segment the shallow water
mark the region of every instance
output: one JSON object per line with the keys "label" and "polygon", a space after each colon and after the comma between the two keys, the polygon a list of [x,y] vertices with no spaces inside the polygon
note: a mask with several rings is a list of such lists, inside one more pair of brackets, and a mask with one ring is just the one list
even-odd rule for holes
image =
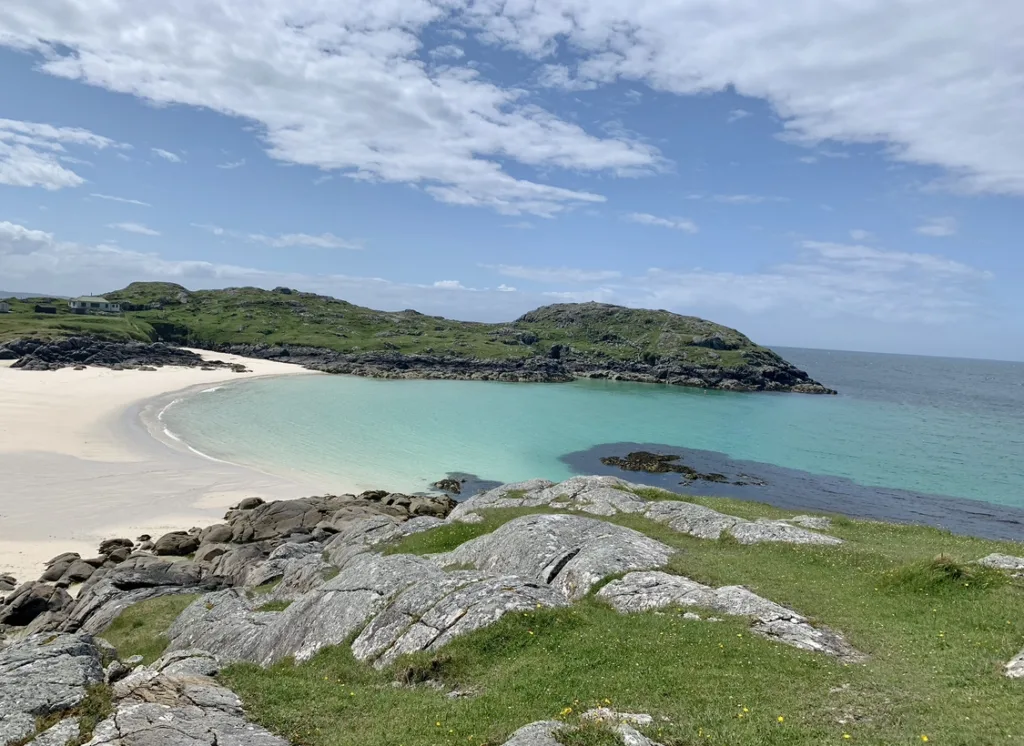
{"label": "shallow water", "polygon": [[[595,471],[604,444],[647,443],[780,467],[789,475],[800,474],[802,491],[813,491],[815,476],[847,480],[854,485],[968,499],[1024,509],[1024,368],[1022,364],[785,349],[782,354],[842,394],[836,398],[786,394],[745,394],[598,381],[581,381],[569,384],[511,384],[445,381],[391,381],[329,376],[268,379],[215,389],[183,399],[162,414],[167,429],[204,454],[272,471],[295,471],[317,476],[327,490],[375,487],[417,492],[448,473],[463,472],[503,482],[539,477],[560,480],[580,471]],[[826,488],[823,508],[848,513],[851,497]],[[591,460],[565,457],[587,451]],[[786,491],[776,473],[774,491]],[[874,497],[886,501],[884,489]]]}

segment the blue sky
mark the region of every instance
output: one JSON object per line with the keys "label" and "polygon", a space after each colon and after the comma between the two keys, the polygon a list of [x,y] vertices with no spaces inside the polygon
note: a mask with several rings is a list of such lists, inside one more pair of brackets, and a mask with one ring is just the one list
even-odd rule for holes
{"label": "blue sky", "polygon": [[370,5],[328,0],[214,0],[165,5],[77,0],[6,0],[0,17],[0,290],[73,294],[103,292],[139,279],[176,281],[191,288],[288,285],[386,309],[408,308],[467,319],[500,320],[551,302],[592,300],[672,310],[728,323],[766,344],[1024,359],[1024,259],[1019,248],[1024,184],[1024,7],[1005,0],[981,16],[958,0],[795,0],[782,10],[749,0],[547,0],[543,3],[484,0],[384,0]]}

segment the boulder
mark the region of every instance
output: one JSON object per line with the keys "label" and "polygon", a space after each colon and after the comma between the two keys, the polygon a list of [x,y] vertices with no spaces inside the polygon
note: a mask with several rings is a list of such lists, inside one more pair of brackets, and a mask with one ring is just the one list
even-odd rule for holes
{"label": "boulder", "polygon": [[198,538],[187,533],[178,531],[166,534],[156,541],[153,552],[159,556],[186,556],[193,553],[198,549],[200,542]]}
{"label": "boulder", "polygon": [[696,606],[729,615],[751,617],[751,632],[805,650],[824,653],[846,662],[861,662],[867,657],[849,645],[842,636],[826,628],[813,627],[803,615],[759,596],[740,586],[728,586],[715,589],[684,577],[661,572],[631,572],[607,585],[598,592],[597,597],[606,601],[619,612],[632,613],[669,607]]}
{"label": "boulder", "polygon": [[62,612],[73,603],[73,599],[65,590],[40,582],[30,582],[19,586],[0,606],[0,624],[21,627],[26,626],[38,617],[48,612],[57,613]]}
{"label": "boulder", "polygon": [[203,529],[199,535],[200,544],[231,542],[233,533],[231,527],[225,524],[218,524]]}
{"label": "boulder", "polygon": [[432,484],[433,488],[452,494],[461,494],[462,488],[461,482],[459,480],[451,478],[444,478]]}
{"label": "boulder", "polygon": [[262,498],[256,497],[250,497],[242,500],[236,507],[237,510],[250,510],[264,504],[265,502]]}
{"label": "boulder", "polygon": [[0,576],[0,593],[4,593],[12,591],[17,587],[17,579],[12,575],[4,574]]}
{"label": "boulder", "polygon": [[167,595],[203,592],[223,588],[225,584],[224,579],[211,575],[198,565],[188,562],[176,562],[148,555],[140,555],[129,559],[113,568],[97,572],[83,587],[66,620],[61,625],[62,631],[76,631],[80,629],[95,634],[105,629],[127,607],[141,601]]}
{"label": "boulder", "polygon": [[1024,557],[1018,557],[1004,554],[994,553],[977,560],[977,564],[994,569],[1010,572],[1020,572],[1024,571]]}
{"label": "boulder", "polygon": [[61,580],[72,584],[84,582],[90,578],[97,569],[94,565],[82,560],[75,560],[68,568],[61,577]]}
{"label": "boulder", "polygon": [[70,710],[83,701],[88,687],[102,682],[104,678],[99,652],[88,635],[63,635],[35,635],[12,643],[0,650],[0,743],[14,742],[34,734],[37,718]]}
{"label": "boulder", "polygon": [[101,555],[108,555],[116,549],[123,548],[131,551],[135,545],[129,538],[113,538],[102,541],[98,548]]}
{"label": "boulder", "polygon": [[1024,679],[1024,649],[1021,652],[1005,665],[1005,675],[1009,678],[1020,679]]}
{"label": "boulder", "polygon": [[113,549],[107,556],[108,563],[119,564],[127,560],[132,555],[132,549],[124,546]]}
{"label": "boulder", "polygon": [[59,580],[71,566],[75,562],[81,560],[81,556],[77,553],[64,553],[50,560],[46,565],[46,569],[39,579],[46,582],[54,582]]}

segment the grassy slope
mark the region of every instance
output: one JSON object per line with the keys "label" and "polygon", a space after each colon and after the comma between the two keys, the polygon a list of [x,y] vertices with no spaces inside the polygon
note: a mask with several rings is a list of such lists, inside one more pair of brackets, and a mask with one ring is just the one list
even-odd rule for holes
{"label": "grassy slope", "polygon": [[[181,342],[313,346],[349,353],[390,350],[406,353],[446,353],[485,359],[506,359],[548,354],[553,344],[571,345],[575,352],[615,360],[685,359],[690,364],[713,367],[742,365],[745,351],[768,363],[777,358],[769,350],[757,346],[739,332],[701,319],[657,311],[591,306],[584,310],[579,306],[549,306],[507,324],[487,324],[455,321],[410,311],[382,312],[311,293],[285,293],[249,288],[189,292],[177,285],[165,283],[135,283],[123,290],[106,294],[108,298],[137,306],[159,305],[160,309],[129,312],[128,317],[156,327],[159,333]],[[738,349],[715,351],[691,344],[695,336],[718,335]]]}
{"label": "grassy slope", "polygon": [[[155,339],[154,329],[145,321],[137,318],[124,316],[88,316],[71,314],[65,299],[32,299],[28,300],[9,300],[12,312],[0,315],[0,343],[13,339],[29,337],[44,339],[59,339],[77,335],[87,335],[108,340],[128,340],[151,341]],[[36,304],[56,307],[57,315],[33,313]]]}
{"label": "grassy slope", "polygon": [[[355,661],[346,647],[326,650],[305,665],[280,664],[267,671],[248,665],[231,666],[222,677],[241,696],[254,719],[302,744],[321,746],[411,746],[500,744],[515,728],[534,720],[560,717],[571,724],[579,709],[609,702],[618,709],[663,716],[650,735],[668,744],[742,746],[854,743],[882,745],[923,743],[975,746],[1024,743],[1023,684],[1003,678],[1002,667],[1024,644],[1024,586],[988,571],[961,578],[930,563],[941,552],[965,563],[994,551],[1024,554],[1024,546],[957,536],[933,529],[836,519],[832,533],[848,540],[843,547],[749,546],[688,538],[644,519],[624,515],[615,519],[679,548],[668,569],[714,585],[741,584],[839,630],[872,658],[867,664],[847,666],[750,635],[745,621],[728,618],[718,623],[685,621],[679,610],[624,616],[590,598],[567,609],[507,617],[494,626],[455,641],[434,657],[418,654],[381,673]],[[443,552],[524,512],[494,510],[483,525],[447,527],[410,537],[389,551]],[[427,687],[395,688],[391,682],[421,679],[427,671],[450,687],[474,690],[478,695],[455,700]],[[694,501],[751,518],[783,515],[772,507],[729,500],[701,499]],[[597,732],[572,737],[573,746],[602,742]],[[158,636],[168,621],[158,615],[149,633]]]}

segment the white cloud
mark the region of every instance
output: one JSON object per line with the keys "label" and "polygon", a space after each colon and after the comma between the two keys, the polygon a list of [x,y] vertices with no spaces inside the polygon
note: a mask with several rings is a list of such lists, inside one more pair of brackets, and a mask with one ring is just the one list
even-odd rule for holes
{"label": "white cloud", "polygon": [[711,195],[697,194],[689,194],[685,199],[692,200],[706,200],[726,204],[759,204],[771,202],[789,202],[788,198],[777,196],[771,196],[751,194],[715,194]]}
{"label": "white cloud", "polygon": [[664,227],[683,231],[691,234],[697,233],[699,229],[693,221],[683,218],[666,218],[660,217],[646,213],[629,213],[624,217],[627,221],[646,225]]}
{"label": "white cloud", "polygon": [[574,75],[567,65],[553,64],[544,64],[538,71],[538,82],[542,87],[553,88],[570,91],[594,90],[599,86],[596,82],[582,79]]}
{"label": "white cloud", "polygon": [[500,275],[541,283],[578,283],[599,282],[622,277],[622,273],[617,271],[601,270],[588,270],[573,268],[528,267],[524,266],[500,264],[502,265],[481,265],[486,268],[496,270]]}
{"label": "white cloud", "polygon": [[151,152],[161,158],[173,163],[181,163],[182,159],[179,155],[161,148],[151,148]]}
{"label": "white cloud", "polygon": [[956,234],[958,229],[958,223],[953,217],[936,217],[930,219],[915,229],[918,234],[934,237],[948,237]]}
{"label": "white cloud", "polygon": [[500,292],[516,292],[517,290],[515,287],[505,284],[501,284],[496,288]]}
{"label": "white cloud", "polygon": [[272,236],[259,233],[247,233],[214,225],[207,224],[191,223],[192,227],[208,231],[214,235],[259,243],[276,248],[303,247],[334,249],[363,250],[363,245],[358,242],[345,239],[328,232],[316,235],[304,233],[294,233]]}
{"label": "white cloud", "polygon": [[740,108],[731,110],[727,118],[727,123],[733,123],[747,117],[751,116],[751,112]]}
{"label": "white cloud", "polygon": [[[547,293],[550,297],[572,302],[595,300],[639,307],[659,308],[714,317],[735,312],[756,316],[775,311],[786,313],[797,324],[807,317],[825,318],[852,317],[888,323],[946,324],[978,315],[985,284],[992,279],[992,273],[943,257],[930,254],[882,250],[866,246],[807,241],[798,245],[802,252],[795,260],[758,272],[650,269],[640,275],[624,276],[614,272],[593,272],[590,282],[601,283],[599,287]],[[521,276],[548,271],[541,268],[516,267]]]}
{"label": "white cloud", "polygon": [[150,207],[153,206],[149,203],[134,199],[120,197],[98,193],[91,193],[90,196],[95,198],[127,204]]}
{"label": "white cloud", "polygon": [[1024,195],[1024,69],[1019,46],[1024,20],[1024,4],[1003,1],[996,12],[982,13],[961,0],[931,0],[925,18],[920,0],[799,3],[787,5],[711,0],[551,0],[515,3],[477,0],[468,13],[488,41],[507,45],[542,60],[557,50],[578,50],[577,79],[607,85],[619,80],[644,82],[657,90],[688,95],[735,89],[738,94],[768,100],[782,118],[789,134],[806,142],[883,143],[895,159],[946,168],[965,190]]}
{"label": "white cloud", "polygon": [[872,240],[874,236],[871,232],[863,229],[853,229],[848,232],[851,238],[856,241],[861,241]]}
{"label": "white cloud", "polygon": [[454,280],[441,280],[433,283],[433,287],[442,289],[457,290],[463,290],[467,289],[460,281]]}
{"label": "white cloud", "polygon": [[[25,187],[41,187],[50,191],[82,185],[86,180],[61,163],[81,164],[86,162],[67,154],[67,145],[99,150],[117,147],[127,147],[110,139],[80,128],[56,127],[46,124],[5,119],[0,119],[0,184]],[[2,24],[0,24],[0,43],[2,43]]]}
{"label": "white cloud", "polygon": [[464,50],[459,46],[452,44],[447,44],[432,49],[429,53],[432,58],[437,59],[451,59],[455,60],[460,59],[465,56]]}
{"label": "white cloud", "polygon": [[528,221],[519,221],[505,224],[503,227],[514,229],[525,230],[529,230],[535,228],[534,224]]}
{"label": "white cloud", "polygon": [[142,224],[131,222],[110,223],[107,227],[113,228],[127,232],[148,236],[157,236],[161,235],[161,233]]}
{"label": "white cloud", "polygon": [[[279,161],[338,171],[355,178],[416,185],[443,203],[489,207],[502,213],[550,216],[580,204],[604,201],[604,197],[583,188],[573,189],[557,186],[561,171],[620,174],[657,171],[665,166],[656,147],[627,137],[595,135],[539,106],[527,90],[493,82],[467,62],[436,67],[423,64],[421,35],[458,25],[459,0],[362,3],[215,0],[200,4],[146,5],[126,0],[110,0],[100,5],[88,0],[54,0],[43,9],[36,0],[8,0],[0,5],[0,43],[41,52],[41,71],[147,99],[157,104],[180,104],[201,107],[257,123],[269,155]],[[509,173],[505,162],[543,170],[543,180]]]}
{"label": "white cloud", "polygon": [[249,234],[248,239],[278,248],[298,246],[318,248],[360,250],[364,248],[359,243],[347,240],[330,233],[324,233],[317,235],[313,235],[302,233],[295,233],[276,236],[268,236],[261,234]]}
{"label": "white cloud", "polygon": [[221,163],[222,164],[217,164],[216,168],[227,170],[231,170],[239,168],[246,164],[246,159],[243,158],[237,161]]}

